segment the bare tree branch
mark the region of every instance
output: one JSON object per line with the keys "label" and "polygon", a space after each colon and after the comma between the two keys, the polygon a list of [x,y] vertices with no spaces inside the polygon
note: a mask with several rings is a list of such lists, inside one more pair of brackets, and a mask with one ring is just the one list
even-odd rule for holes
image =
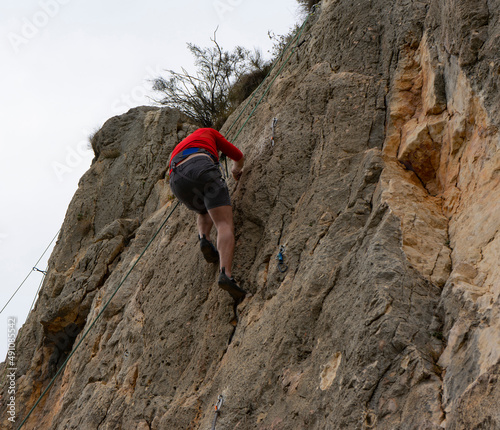
{"label": "bare tree branch", "polygon": [[[159,77],[153,80],[153,90],[160,94],[159,99],[153,99],[156,103],[178,109],[192,117],[204,126],[219,128],[227,117],[243,99],[241,97],[249,92],[238,89],[240,96],[230,95],[232,90],[245,74],[252,74],[257,70],[261,72],[265,65],[258,53],[252,54],[244,48],[238,46],[231,51],[225,51],[217,41],[217,27],[210,41],[215,45],[213,47],[203,48],[190,43],[186,44],[193,55],[197,69],[196,73],[192,74],[181,68],[181,73],[167,69],[168,77]],[[254,85],[255,78],[243,80]]]}

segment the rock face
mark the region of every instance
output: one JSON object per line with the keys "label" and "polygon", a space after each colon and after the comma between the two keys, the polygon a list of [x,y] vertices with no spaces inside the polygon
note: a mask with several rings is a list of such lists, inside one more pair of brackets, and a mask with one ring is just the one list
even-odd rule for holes
{"label": "rock face", "polygon": [[[216,286],[217,269],[205,263],[198,249],[194,215],[180,206],[141,257],[143,250],[175,205],[165,179],[169,151],[197,125],[174,110],[141,107],[108,121],[95,137],[96,158],[71,203],[37,304],[18,336],[17,424],[28,412],[73,348],[79,347],[25,425],[26,429],[207,429],[212,425],[217,396],[225,396],[216,429],[500,429],[500,265],[500,182],[500,90],[500,1],[484,0],[323,0],[298,49],[235,143],[246,153],[247,165],[240,183],[229,181],[235,214],[237,243],[234,274],[251,294],[239,307],[237,327],[229,324],[234,312],[230,297]],[[285,245],[286,273],[278,271],[275,257],[281,245]],[[271,118],[278,117],[274,146],[270,146]],[[2,428],[13,427],[4,414]],[[223,134],[236,118],[237,113],[226,123]],[[91,325],[112,296],[100,319]]]}

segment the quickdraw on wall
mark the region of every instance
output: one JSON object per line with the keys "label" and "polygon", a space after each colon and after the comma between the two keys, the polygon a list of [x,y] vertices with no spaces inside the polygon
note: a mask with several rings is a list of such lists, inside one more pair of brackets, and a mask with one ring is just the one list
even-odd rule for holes
{"label": "quickdraw on wall", "polygon": [[285,245],[281,245],[278,253],[276,257],[276,258],[278,261],[278,270],[282,273],[286,272],[288,268],[288,264],[287,266],[284,261]]}

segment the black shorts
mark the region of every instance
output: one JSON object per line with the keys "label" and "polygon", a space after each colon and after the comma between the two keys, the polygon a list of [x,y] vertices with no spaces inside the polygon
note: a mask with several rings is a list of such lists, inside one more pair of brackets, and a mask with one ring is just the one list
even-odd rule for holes
{"label": "black shorts", "polygon": [[172,191],[176,197],[190,209],[200,214],[205,214],[211,209],[222,206],[231,205],[229,193],[226,183],[217,164],[207,156],[196,156],[188,160],[173,170],[171,174],[169,183]]}

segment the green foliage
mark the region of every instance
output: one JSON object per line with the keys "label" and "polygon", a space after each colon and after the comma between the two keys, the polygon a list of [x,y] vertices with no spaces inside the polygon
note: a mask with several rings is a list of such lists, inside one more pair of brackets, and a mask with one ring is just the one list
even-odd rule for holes
{"label": "green foliage", "polygon": [[188,44],[188,48],[194,57],[197,70],[193,76],[182,67],[182,72],[168,71],[168,78],[160,77],[153,80],[153,90],[162,94],[161,98],[154,101],[162,105],[178,109],[199,122],[202,126],[220,129],[228,117],[252,89],[257,81],[266,75],[262,74],[266,66],[259,52],[250,53],[247,49],[237,46],[231,51],[227,51],[221,48],[214,37],[211,41],[216,46],[203,48],[193,44]]}
{"label": "green foliage", "polygon": [[273,44],[271,52],[272,58],[272,63],[280,56],[287,46],[292,40],[297,33],[300,27],[299,24],[295,24],[289,31],[286,35],[277,35],[269,31],[268,34],[269,38],[273,41]]}
{"label": "green foliage", "polygon": [[[280,57],[287,47],[291,44],[294,46],[300,46],[304,41],[304,35],[308,33],[313,24],[315,18],[308,17],[309,13],[313,11],[314,6],[320,2],[320,0],[297,0],[303,6],[304,16],[304,20],[307,16],[307,23],[301,24],[295,24],[285,35],[275,35],[272,31],[268,31],[269,38],[274,42],[271,51],[272,58],[271,63],[273,63]],[[296,37],[299,33],[303,34],[301,40],[297,40]],[[302,25],[305,27],[302,29]]]}
{"label": "green foliage", "polygon": [[233,110],[242,102],[251,95],[254,90],[260,85],[267,75],[271,67],[271,63],[264,60],[260,51],[256,50],[247,56],[248,64],[248,71],[239,76],[239,77],[232,86],[228,94],[228,97],[230,105]]}
{"label": "green foliage", "polygon": [[89,135],[88,137],[88,141],[89,149],[91,149],[94,151],[94,155],[98,156],[97,145],[97,140],[96,136],[100,129],[100,127],[95,127]]}
{"label": "green foliage", "polygon": [[320,2],[320,0],[298,0],[298,3],[307,11],[311,11],[314,6]]}

